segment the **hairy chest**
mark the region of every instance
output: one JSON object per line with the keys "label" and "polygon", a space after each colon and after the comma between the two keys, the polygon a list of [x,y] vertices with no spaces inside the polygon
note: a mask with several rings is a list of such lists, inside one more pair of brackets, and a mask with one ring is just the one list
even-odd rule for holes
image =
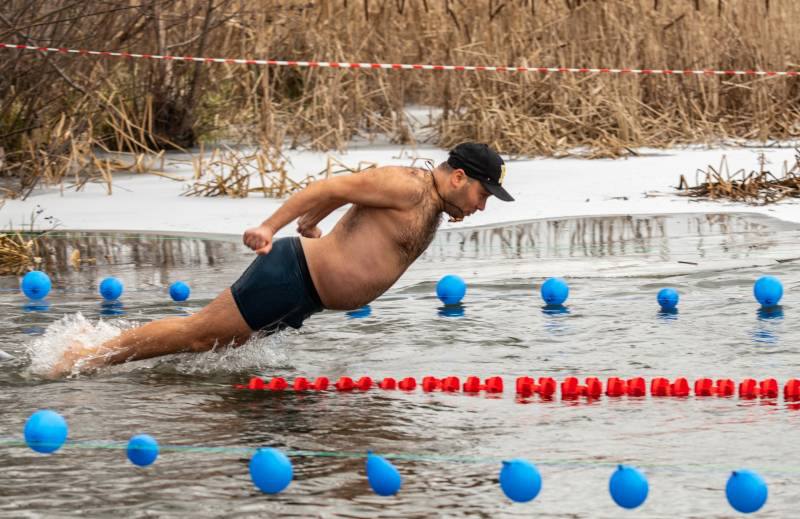
{"label": "hairy chest", "polygon": [[415,260],[429,245],[433,239],[441,221],[441,213],[428,203],[424,203],[413,209],[405,212],[399,223],[397,230],[397,245],[401,252],[409,263]]}
{"label": "hairy chest", "polygon": [[410,264],[426,249],[434,237],[441,220],[441,213],[430,203],[426,201],[410,209],[402,211],[353,206],[341,221],[342,230],[347,234],[353,236],[364,234],[376,237],[374,233],[378,233],[383,240],[387,240],[393,244],[400,260],[404,263]]}

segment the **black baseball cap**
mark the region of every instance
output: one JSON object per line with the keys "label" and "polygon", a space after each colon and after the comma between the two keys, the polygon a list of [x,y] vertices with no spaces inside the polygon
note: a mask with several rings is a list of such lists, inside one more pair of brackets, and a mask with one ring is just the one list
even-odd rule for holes
{"label": "black baseball cap", "polygon": [[499,199],[505,201],[514,201],[514,199],[502,186],[505,174],[505,164],[501,157],[486,144],[467,142],[458,145],[449,152],[448,164],[455,169],[463,169],[467,176],[479,180],[488,191]]}

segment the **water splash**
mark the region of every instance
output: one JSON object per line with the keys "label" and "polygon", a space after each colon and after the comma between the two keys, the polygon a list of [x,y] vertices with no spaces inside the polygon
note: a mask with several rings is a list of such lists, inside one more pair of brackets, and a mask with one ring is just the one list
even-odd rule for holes
{"label": "water splash", "polygon": [[[230,344],[218,344],[208,352],[169,355],[162,358],[131,362],[120,365],[101,368],[100,371],[117,370],[148,369],[157,364],[170,364],[178,373],[191,374],[232,373],[249,372],[270,367],[291,367],[286,352],[286,335],[294,332],[286,331],[269,336],[256,334],[238,348]],[[77,343],[87,346],[96,346],[117,336],[125,330],[137,326],[137,322],[118,320],[104,320],[92,321],[78,313],[67,315],[48,326],[43,334],[26,347],[30,363],[28,370],[32,375],[49,377],[57,363],[63,358],[65,352]],[[86,359],[76,364],[71,374],[77,375]]]}
{"label": "water splash", "polygon": [[[30,360],[29,370],[33,375],[48,376],[56,365],[63,357],[65,352],[77,342],[87,346],[100,344],[118,335],[125,329],[135,325],[135,323],[112,320],[108,321],[101,320],[94,323],[86,318],[80,313],[67,315],[49,325],[45,330],[43,335],[37,338],[26,347],[28,356]],[[81,367],[78,363],[76,370]]]}
{"label": "water splash", "polygon": [[197,353],[174,356],[178,360],[174,367],[178,372],[186,374],[235,373],[249,372],[271,368],[292,368],[286,350],[287,334],[296,333],[291,331],[283,331],[267,336],[255,334],[242,345],[235,348],[232,344],[218,345],[206,352]]}

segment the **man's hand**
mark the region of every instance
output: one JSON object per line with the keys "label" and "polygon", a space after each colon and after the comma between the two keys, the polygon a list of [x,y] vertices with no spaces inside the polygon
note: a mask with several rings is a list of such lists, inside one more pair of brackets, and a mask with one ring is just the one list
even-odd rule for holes
{"label": "man's hand", "polygon": [[305,226],[298,222],[297,232],[302,236],[308,238],[319,238],[322,236],[322,232],[320,228],[316,226],[311,227]]}
{"label": "man's hand", "polygon": [[272,247],[273,241],[273,233],[272,229],[264,225],[263,225],[246,230],[243,236],[243,243],[260,255],[265,255],[269,253]]}
{"label": "man's hand", "polygon": [[297,232],[301,235],[307,238],[321,238],[322,232],[317,225],[321,218],[329,214],[331,210],[326,207],[324,208],[317,208],[316,210],[308,212],[298,219]]}

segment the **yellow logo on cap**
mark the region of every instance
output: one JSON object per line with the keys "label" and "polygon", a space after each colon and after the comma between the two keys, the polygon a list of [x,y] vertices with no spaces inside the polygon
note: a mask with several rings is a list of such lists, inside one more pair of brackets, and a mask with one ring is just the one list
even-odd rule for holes
{"label": "yellow logo on cap", "polygon": [[502,166],[501,164],[501,172],[500,177],[498,181],[498,184],[502,184],[503,182],[504,177],[506,173],[506,167],[504,163]]}

